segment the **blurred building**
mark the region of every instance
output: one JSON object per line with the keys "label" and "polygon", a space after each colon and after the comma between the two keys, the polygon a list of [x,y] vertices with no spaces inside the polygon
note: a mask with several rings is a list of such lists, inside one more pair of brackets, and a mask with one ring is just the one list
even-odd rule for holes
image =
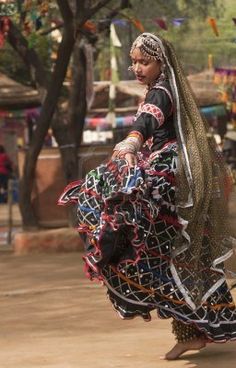
{"label": "blurred building", "polygon": [[39,114],[40,100],[38,91],[23,85],[13,80],[1,73],[0,74],[0,144],[3,144],[14,162],[16,159],[17,146],[24,146],[29,140],[33,124]]}

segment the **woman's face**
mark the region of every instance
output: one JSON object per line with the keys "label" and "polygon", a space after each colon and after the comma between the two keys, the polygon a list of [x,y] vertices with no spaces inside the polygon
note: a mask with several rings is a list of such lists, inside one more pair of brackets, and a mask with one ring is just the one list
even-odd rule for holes
{"label": "woman's face", "polygon": [[148,85],[155,81],[159,76],[161,73],[161,62],[159,61],[153,60],[146,57],[142,54],[139,48],[136,48],[132,51],[131,56],[132,64],[132,68],[138,81],[142,84],[146,84]]}

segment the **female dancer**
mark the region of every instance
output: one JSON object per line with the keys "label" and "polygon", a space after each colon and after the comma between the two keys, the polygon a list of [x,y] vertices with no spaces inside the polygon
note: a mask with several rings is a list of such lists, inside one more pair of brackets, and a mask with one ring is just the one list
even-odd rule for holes
{"label": "female dancer", "polygon": [[103,281],[107,288],[109,298],[114,307],[122,318],[133,318],[141,315],[146,322],[151,319],[150,312],[156,309],[160,318],[173,318],[172,328],[178,342],[173,349],[165,355],[164,359],[175,359],[188,350],[203,348],[207,341],[222,342],[236,339],[236,310],[225,279],[223,262],[232,254],[232,239],[227,228],[226,215],[226,189],[227,174],[221,157],[218,153],[214,142],[208,134],[207,125],[200,114],[193,95],[173,48],[168,42],[150,33],[143,33],[133,43],[130,54],[132,62],[131,68],[139,82],[147,86],[144,102],[140,105],[131,130],[127,137],[115,146],[111,160],[88,173],[84,180],[70,184],[61,197],[59,203],[76,202],[79,230],[86,237],[86,254],[84,258],[89,276]]}

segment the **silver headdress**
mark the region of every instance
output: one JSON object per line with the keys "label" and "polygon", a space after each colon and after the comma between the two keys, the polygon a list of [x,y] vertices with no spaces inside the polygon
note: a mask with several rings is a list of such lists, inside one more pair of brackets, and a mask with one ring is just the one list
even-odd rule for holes
{"label": "silver headdress", "polygon": [[130,53],[132,53],[135,48],[139,48],[142,54],[149,59],[152,59],[163,62],[163,56],[162,51],[160,45],[160,39],[154,35],[150,33],[142,33],[141,35],[137,37],[135,41],[133,42]]}

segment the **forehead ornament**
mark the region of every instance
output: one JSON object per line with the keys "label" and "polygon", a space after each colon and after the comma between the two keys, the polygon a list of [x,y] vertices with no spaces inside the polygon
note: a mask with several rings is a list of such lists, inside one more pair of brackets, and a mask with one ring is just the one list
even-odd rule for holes
{"label": "forehead ornament", "polygon": [[139,48],[142,54],[149,59],[161,61],[163,64],[163,56],[158,40],[158,38],[151,34],[148,33],[144,33],[137,37],[137,39],[133,42],[130,53],[132,53],[135,48]]}

